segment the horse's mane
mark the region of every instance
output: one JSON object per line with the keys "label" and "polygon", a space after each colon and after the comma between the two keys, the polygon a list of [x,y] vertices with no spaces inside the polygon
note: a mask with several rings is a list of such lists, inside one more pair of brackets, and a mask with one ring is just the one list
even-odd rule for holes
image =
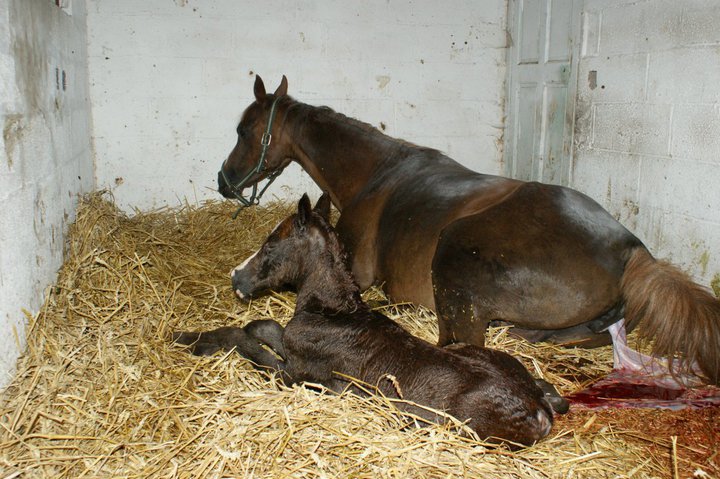
{"label": "horse's mane", "polygon": [[379,140],[414,149],[420,149],[430,151],[438,151],[428,147],[421,146],[403,139],[393,137],[388,135],[372,124],[350,117],[334,110],[330,107],[326,106],[315,106],[295,101],[291,104],[290,108],[297,110],[300,115],[305,115],[308,119],[312,118],[350,127],[354,128],[365,134],[369,135]]}

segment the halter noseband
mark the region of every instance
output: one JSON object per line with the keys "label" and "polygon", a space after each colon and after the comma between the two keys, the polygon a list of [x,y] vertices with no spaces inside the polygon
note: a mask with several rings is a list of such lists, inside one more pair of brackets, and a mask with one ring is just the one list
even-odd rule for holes
{"label": "halter noseband", "polygon": [[235,219],[243,208],[259,204],[260,199],[265,192],[277,177],[281,174],[282,170],[277,170],[270,173],[266,177],[268,181],[259,192],[257,182],[252,185],[252,190],[248,199],[241,194],[251,176],[265,171],[265,161],[268,149],[272,138],[271,129],[276,113],[276,105],[281,97],[279,96],[274,99],[271,107],[270,114],[266,130],[263,134],[260,141],[262,148],[258,164],[243,178],[234,185],[230,182],[224,171],[225,164],[227,159],[224,161],[220,171],[223,179],[236,199],[240,201],[241,205],[231,218]]}

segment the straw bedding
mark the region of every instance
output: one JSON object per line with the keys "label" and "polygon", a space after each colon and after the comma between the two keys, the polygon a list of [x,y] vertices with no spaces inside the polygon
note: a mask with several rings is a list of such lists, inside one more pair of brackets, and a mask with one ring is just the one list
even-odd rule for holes
{"label": "straw bedding", "polygon": [[[170,334],[178,330],[201,330],[268,317],[284,323],[292,316],[294,296],[277,293],[244,306],[232,294],[228,271],[258,247],[275,224],[295,206],[279,203],[243,211],[237,221],[230,220],[235,204],[223,202],[123,215],[105,192],[86,196],[70,231],[65,263],[40,312],[28,317],[27,352],[19,359],[17,375],[0,398],[0,479],[23,477],[66,478],[191,478],[208,477],[393,478],[480,477],[495,478],[716,477],[719,460],[718,410],[669,412],[628,410],[595,412],[578,410],[557,418],[552,434],[539,444],[518,452],[489,447],[462,432],[462,425],[414,427],[414,418],[400,414],[383,398],[333,394],[303,387],[285,388],[273,377],[256,371],[233,352],[200,359],[169,343]],[[517,355],[533,373],[551,381],[566,394],[611,371],[612,350],[564,350],[546,344],[532,345],[513,339],[504,329],[492,330],[489,344]],[[387,305],[380,291],[370,290],[365,298],[418,336],[434,342],[437,333],[433,313],[405,305]]]}

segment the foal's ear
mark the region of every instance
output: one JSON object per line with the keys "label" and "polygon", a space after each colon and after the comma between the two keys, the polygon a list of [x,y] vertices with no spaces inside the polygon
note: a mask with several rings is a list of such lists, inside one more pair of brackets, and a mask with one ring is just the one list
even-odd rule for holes
{"label": "foal's ear", "polygon": [[254,94],[257,101],[259,102],[265,99],[266,95],[266,92],[263,80],[259,75],[256,75],[254,86]]}
{"label": "foal's ear", "polygon": [[283,75],[280,85],[279,85],[274,94],[277,97],[287,95],[288,83],[287,79],[285,75]]}
{"label": "foal's ear", "polygon": [[329,221],[330,215],[331,203],[329,194],[325,192],[323,193],[316,203],[313,211],[319,214],[323,218],[327,221]]}
{"label": "foal's ear", "polygon": [[296,219],[296,223],[298,227],[303,228],[307,225],[309,219],[312,213],[312,209],[310,200],[306,192],[300,200],[298,206],[298,211]]}

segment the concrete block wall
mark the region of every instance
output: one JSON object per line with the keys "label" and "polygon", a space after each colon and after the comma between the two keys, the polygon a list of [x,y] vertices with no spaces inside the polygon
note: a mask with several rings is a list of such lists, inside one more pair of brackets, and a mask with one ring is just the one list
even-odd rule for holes
{"label": "concrete block wall", "polygon": [[682,267],[702,283],[720,285],[720,109],[720,5],[716,0],[660,0],[630,1],[587,0],[583,16],[583,42],[579,70],[573,186],[598,200],[645,242],[657,257],[668,259]]}
{"label": "concrete block wall", "polygon": [[56,272],[62,263],[66,226],[74,220],[78,194],[88,191],[95,185],[90,140],[91,121],[88,96],[85,9],[83,0],[72,1],[72,16],[61,10],[52,0],[0,0],[0,122],[4,130],[0,142],[0,240],[0,389],[11,378],[19,352],[24,349],[26,319],[21,309],[36,313],[43,302],[45,288],[55,280]]}
{"label": "concrete block wall", "polygon": [[[356,3],[342,0],[272,0],[261,3],[247,0],[163,0],[88,0],[89,58],[98,187],[112,189],[120,206],[144,208],[219,197],[215,191],[217,170],[236,142],[235,127],[244,108],[253,100],[252,86],[257,72],[273,91],[285,73],[289,80],[289,93],[302,102],[328,106],[379,127],[389,134],[442,150],[470,167],[489,173],[501,172],[504,97],[506,0],[453,0],[446,2],[370,0]],[[289,168],[274,184],[270,194],[293,197],[316,188],[297,166]]]}

